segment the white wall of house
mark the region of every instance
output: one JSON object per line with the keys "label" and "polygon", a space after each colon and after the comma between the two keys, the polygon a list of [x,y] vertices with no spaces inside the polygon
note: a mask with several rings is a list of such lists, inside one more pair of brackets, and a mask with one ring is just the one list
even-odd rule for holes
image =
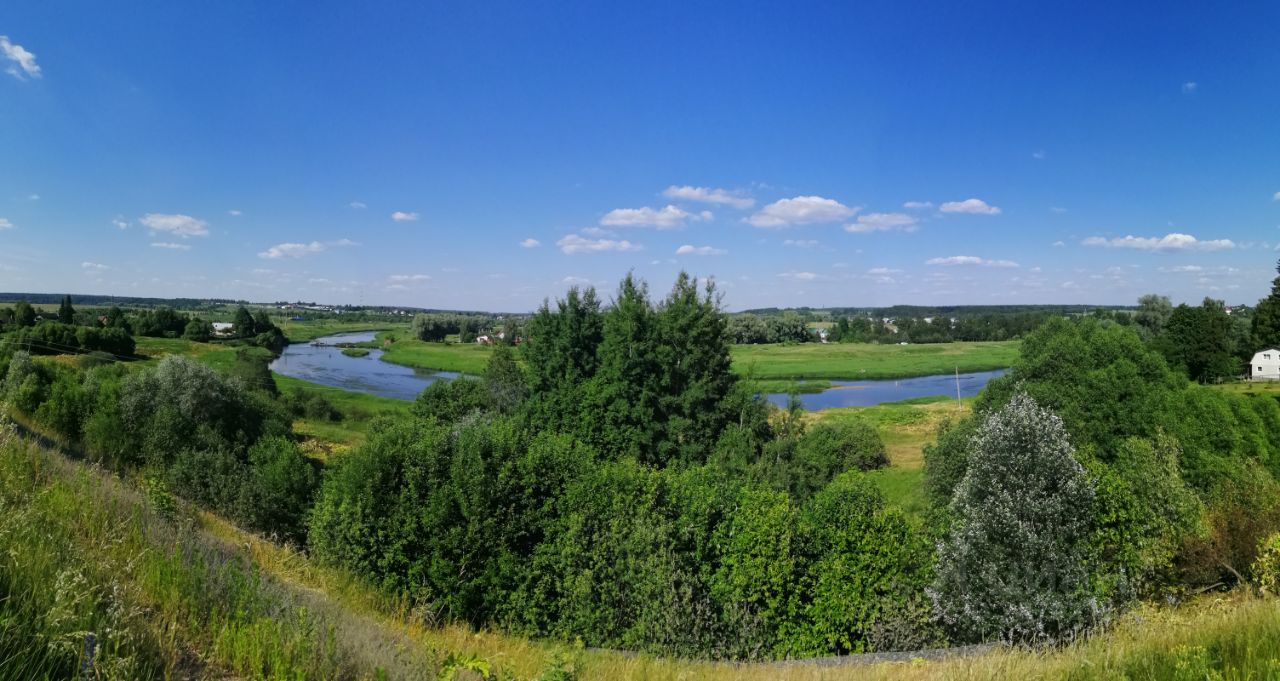
{"label": "white wall of house", "polygon": [[1280,349],[1271,348],[1255,353],[1250,363],[1249,374],[1251,380],[1280,380]]}

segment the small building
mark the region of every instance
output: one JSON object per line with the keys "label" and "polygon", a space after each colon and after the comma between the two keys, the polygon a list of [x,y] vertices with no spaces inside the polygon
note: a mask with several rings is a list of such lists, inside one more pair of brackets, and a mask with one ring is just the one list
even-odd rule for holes
{"label": "small building", "polygon": [[227,322],[213,322],[212,325],[214,335],[219,336],[226,336],[231,335],[234,330],[234,324]]}
{"label": "small building", "polygon": [[1268,348],[1255,353],[1250,362],[1247,373],[1250,380],[1256,381],[1263,380],[1280,380],[1280,349],[1274,348]]}

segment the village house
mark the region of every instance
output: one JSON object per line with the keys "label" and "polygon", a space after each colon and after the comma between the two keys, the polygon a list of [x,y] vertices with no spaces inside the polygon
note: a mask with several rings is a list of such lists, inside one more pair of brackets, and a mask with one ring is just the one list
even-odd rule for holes
{"label": "village house", "polygon": [[1250,380],[1280,380],[1280,349],[1274,348],[1269,348],[1255,353],[1248,368],[1248,375]]}

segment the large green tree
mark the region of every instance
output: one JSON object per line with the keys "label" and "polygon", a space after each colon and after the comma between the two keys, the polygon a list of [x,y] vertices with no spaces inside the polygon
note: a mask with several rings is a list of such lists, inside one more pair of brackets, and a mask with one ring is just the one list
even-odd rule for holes
{"label": "large green tree", "polygon": [[63,324],[73,324],[75,317],[75,311],[72,305],[70,295],[65,295],[61,302],[58,314],[58,321]]}
{"label": "large green tree", "polygon": [[15,323],[20,327],[30,327],[35,325],[36,319],[36,313],[33,307],[27,301],[19,301],[15,304],[14,311],[14,315]]}
{"label": "large green tree", "polygon": [[1232,341],[1232,321],[1222,301],[1205,298],[1201,306],[1193,307],[1183,304],[1174,309],[1165,326],[1165,333],[1152,344],[1165,355],[1171,366],[1182,369],[1191,379],[1205,382],[1235,375],[1239,373]]}
{"label": "large green tree", "polygon": [[[1252,331],[1253,351],[1280,346],[1280,275],[1273,279],[1271,291],[1267,297],[1260,300],[1254,312],[1252,320]],[[1278,260],[1276,269],[1280,274],[1280,262]]]}

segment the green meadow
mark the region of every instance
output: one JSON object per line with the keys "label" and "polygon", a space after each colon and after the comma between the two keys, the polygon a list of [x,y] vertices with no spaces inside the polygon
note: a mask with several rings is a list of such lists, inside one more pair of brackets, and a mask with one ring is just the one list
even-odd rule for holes
{"label": "green meadow", "polygon": [[957,370],[963,373],[1009,368],[1017,357],[1019,345],[1017,341],[994,341],[904,345],[852,344],[800,344],[736,345],[731,348],[735,372],[762,380],[779,379],[821,379],[854,380],[894,379],[950,373]]}

